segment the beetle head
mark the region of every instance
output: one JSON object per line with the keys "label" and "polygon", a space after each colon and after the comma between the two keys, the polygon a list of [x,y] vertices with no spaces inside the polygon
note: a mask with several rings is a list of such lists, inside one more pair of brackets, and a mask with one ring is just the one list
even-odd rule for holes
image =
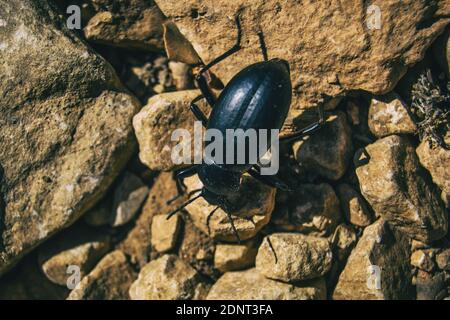
{"label": "beetle head", "polygon": [[273,58],[275,59],[271,59],[270,62],[280,65],[287,70],[288,73],[290,73],[290,66],[288,62],[289,61],[287,61],[283,59],[277,58]]}

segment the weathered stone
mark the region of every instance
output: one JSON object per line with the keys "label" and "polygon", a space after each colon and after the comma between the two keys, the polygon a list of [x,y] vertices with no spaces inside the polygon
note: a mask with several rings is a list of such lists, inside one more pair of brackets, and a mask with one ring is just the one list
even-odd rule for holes
{"label": "weathered stone", "polygon": [[[275,189],[267,186],[247,175],[243,175],[241,182],[241,189],[236,199],[230,201],[238,209],[230,213],[238,234],[241,240],[246,240],[253,237],[269,222],[275,203]],[[209,204],[205,199],[199,198],[187,206],[186,210],[190,215],[195,225],[201,230],[216,240],[236,242],[238,240],[234,232],[228,216],[222,208],[217,209],[210,217],[210,214],[217,206]],[[200,180],[197,176],[193,176],[184,180],[189,191],[199,189],[203,186]]]}
{"label": "weathered stone", "polygon": [[130,297],[134,300],[185,300],[193,298],[197,286],[200,282],[197,272],[191,267],[186,264],[175,255],[165,255],[160,258],[149,263],[141,270],[138,279],[132,285],[130,289]]}
{"label": "weathered stone", "polygon": [[84,277],[78,285],[73,289],[68,298],[68,300],[125,300],[129,299],[128,291],[136,276],[131,266],[128,262],[126,257],[119,249],[106,255],[88,275]]}
{"label": "weathered stone", "polygon": [[[192,44],[204,61],[211,61],[234,45],[236,41],[236,28],[233,17],[240,11],[243,28],[243,49],[212,70],[226,82],[246,65],[262,60],[261,47],[257,35],[257,31],[262,31],[270,59],[276,57],[286,59],[290,64],[294,92],[294,97],[291,112],[320,103],[323,94],[335,96],[346,90],[363,90],[378,94],[390,92],[409,67],[421,60],[425,52],[435,39],[445,28],[449,20],[447,15],[450,10],[445,2],[431,3],[409,0],[381,1],[376,3],[375,10],[364,2],[346,1],[285,1],[269,0],[262,3],[251,0],[230,1],[224,0],[191,0],[187,1],[167,0],[155,0],[164,14],[175,22],[181,31]],[[380,24],[377,25],[377,12],[381,13]]]}
{"label": "weathered stone", "polygon": [[439,300],[444,298],[447,294],[447,289],[445,283],[445,276],[443,272],[432,274],[420,270],[417,276],[416,285],[417,296],[417,300]]}
{"label": "weathered stone", "polygon": [[123,225],[132,220],[138,211],[148,195],[149,189],[148,187],[144,185],[140,178],[129,172],[125,172],[118,182],[114,192],[114,198],[112,214],[110,222],[111,226],[115,227]]}
{"label": "weathered stone", "polygon": [[329,271],[332,261],[332,252],[327,239],[302,235],[293,233],[276,233],[265,237],[258,251],[256,259],[256,270],[263,275],[269,278],[286,282],[292,282],[317,278],[324,275]]}
{"label": "weathered stone", "polygon": [[436,259],[439,269],[449,271],[450,269],[450,249],[447,249],[442,252],[438,254],[437,253]]}
{"label": "weathered stone", "polygon": [[339,261],[345,261],[353,248],[356,244],[358,239],[355,231],[352,227],[342,224],[337,227],[335,232],[331,240],[332,246],[334,250],[336,256]]}
{"label": "weathered stone", "polygon": [[333,299],[357,300],[390,299],[407,299],[412,298],[413,294],[411,287],[411,274],[409,262],[410,252],[410,247],[409,240],[402,234],[393,232],[385,221],[381,219],[376,222],[365,229],[363,234],[356,246],[351,253],[344,269],[340,276],[335,290],[333,294]]}
{"label": "weathered stone", "polygon": [[337,192],[340,200],[340,204],[345,216],[346,220],[350,223],[357,226],[364,227],[370,225],[374,219],[373,215],[369,209],[368,205],[364,198],[355,190],[351,186],[347,184],[339,184],[337,188]]}
{"label": "weathered stone", "polygon": [[410,260],[412,265],[422,270],[430,272],[435,268],[435,264],[433,260],[433,256],[432,251],[428,250],[418,250],[414,252],[413,253]]}
{"label": "weathered stone", "polygon": [[193,77],[192,75],[190,66],[184,63],[180,62],[170,61],[169,64],[169,68],[172,74],[172,76],[174,80],[177,91],[193,89],[194,87]]}
{"label": "weathered stone", "polygon": [[162,25],[166,19],[164,15],[153,1],[141,0],[92,0],[93,5],[97,12],[89,21],[87,25],[84,29],[84,33],[87,39],[94,42],[109,45],[121,47],[153,51],[162,51],[164,47],[162,39],[163,30]]}
{"label": "weathered stone", "polygon": [[301,167],[308,171],[315,173],[332,180],[337,180],[341,178],[345,172],[353,154],[353,147],[351,137],[351,131],[347,121],[346,116],[343,112],[339,111],[328,118],[323,128],[313,134],[307,139],[296,142],[293,146],[293,150],[295,158]]}
{"label": "weathered stone", "polygon": [[[442,190],[445,195],[450,195],[450,150],[447,150],[439,146],[431,147],[428,141],[422,141],[416,150],[419,159],[421,164],[429,171],[432,177],[434,183]],[[446,133],[445,142],[450,146],[450,131]]]}
{"label": "weathered stone", "polygon": [[254,266],[255,262],[256,255],[258,251],[257,242],[253,239],[240,244],[217,244],[214,256],[214,266],[222,272],[241,270]]}
{"label": "weathered stone", "polygon": [[173,249],[176,243],[181,226],[182,219],[179,215],[175,215],[168,220],[166,215],[155,215],[153,219],[151,227],[151,242],[154,249],[159,252],[163,253],[169,251]]}
{"label": "weathered stone", "polygon": [[389,93],[389,94],[372,98],[369,109],[368,124],[371,132],[377,137],[382,137],[394,134],[414,134],[417,128],[408,111],[406,104],[402,101],[400,96],[394,92]]}
{"label": "weathered stone", "polygon": [[135,225],[130,231],[125,239],[119,244],[119,248],[130,257],[131,263],[138,264],[141,268],[147,264],[150,260],[152,251],[151,240],[152,236],[151,233],[153,217],[158,214],[165,216],[183,202],[183,197],[169,205],[168,206],[167,201],[174,197],[177,193],[176,185],[171,173],[161,173],[156,179],[151,189],[147,199],[143,207],[142,212],[137,220],[136,219]]}
{"label": "weathered stone", "polygon": [[227,272],[215,283],[209,292],[206,300],[326,300],[326,286],[323,278],[313,280],[294,284],[289,284],[269,279],[259,274],[255,268],[243,271]]}
{"label": "weathered stone", "polygon": [[[151,170],[166,171],[171,170],[178,167],[182,164],[181,160],[191,160],[191,157],[184,159],[177,153],[173,150],[179,144],[183,145],[187,144],[191,150],[194,150],[192,157],[202,157],[201,148],[194,148],[194,137],[203,138],[202,134],[194,136],[194,122],[197,120],[191,111],[189,105],[192,100],[201,94],[198,90],[189,90],[160,94],[149,99],[148,104],[133,118],[133,126],[138,140],[140,152],[139,155],[142,162],[148,166]],[[176,129],[187,129],[191,136],[191,141],[178,140],[178,138],[171,142],[171,136]],[[199,103],[199,107],[207,114],[212,110],[203,103]],[[172,156],[173,151],[180,163],[174,163]]]}
{"label": "weathered stone", "polygon": [[80,226],[76,226],[63,233],[59,234],[39,248],[39,254],[38,259],[42,270],[49,280],[56,284],[67,286],[67,279],[73,275],[68,270],[68,266],[75,266],[79,268],[79,274],[81,278],[89,273],[96,264],[107,252],[110,246],[110,238],[105,234],[98,233],[98,230],[90,229]]}
{"label": "weathered stone", "polygon": [[333,189],[329,184],[323,183],[317,185],[309,184],[302,184],[292,192],[284,205],[279,206],[275,209],[274,216],[271,222],[276,226],[277,230],[288,231],[296,231],[315,236],[327,236],[332,234],[340,219],[339,201]]}
{"label": "weathered stone", "polygon": [[356,173],[358,177],[362,193],[373,209],[392,225],[404,232],[410,237],[424,242],[428,242],[439,239],[447,233],[448,216],[445,211],[433,185],[426,180],[426,173],[420,165],[413,146],[408,138],[392,135],[379,140],[356,153],[355,158]]}
{"label": "weathered stone", "polygon": [[133,131],[130,125],[132,117],[139,110],[139,103],[125,92],[111,66],[89,48],[61,23],[57,13],[44,1],[37,0],[11,1],[2,0],[0,55],[0,125],[2,132],[0,136],[1,192],[5,204],[1,230],[0,259],[0,273],[4,272],[22,256],[47,238],[70,225],[100,199],[133,153],[135,146]]}

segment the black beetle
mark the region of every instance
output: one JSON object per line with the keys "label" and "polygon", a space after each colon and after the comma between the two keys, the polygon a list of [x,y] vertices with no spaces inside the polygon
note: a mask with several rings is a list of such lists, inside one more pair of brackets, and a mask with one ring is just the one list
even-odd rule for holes
{"label": "black beetle", "polygon": [[[241,37],[242,33],[239,14],[236,15],[237,37],[237,43],[229,50],[208,64],[200,63],[193,68],[196,83],[202,94],[193,100],[190,105],[191,110],[198,120],[200,120],[207,129],[217,129],[225,135],[225,129],[268,129],[281,129],[287,116],[291,102],[292,90],[289,65],[287,61],[277,58],[268,60],[262,35],[258,33],[265,61],[250,65],[242,70],[230,80],[217,99],[212,92],[208,84],[213,76],[209,71],[210,68],[240,50]],[[218,206],[209,214],[211,215],[221,206],[227,214],[236,237],[240,240],[229,211],[232,207],[230,199],[239,192],[241,178],[244,173],[248,173],[253,177],[266,184],[282,190],[290,190],[287,186],[275,176],[261,175],[259,164],[246,162],[242,164],[217,164],[204,160],[202,164],[190,166],[177,172],[177,186],[179,193],[172,201],[180,196],[186,190],[182,179],[197,174],[204,185],[203,189],[191,191],[190,196],[198,192],[197,195],[169,214],[167,219],[200,197],[204,197],[209,203]],[[319,106],[319,120],[304,129],[285,136],[279,141],[288,141],[298,139],[317,130],[324,122],[323,109]],[[204,98],[213,109],[208,119],[195,103]],[[260,150],[260,154],[264,154],[264,150]]]}

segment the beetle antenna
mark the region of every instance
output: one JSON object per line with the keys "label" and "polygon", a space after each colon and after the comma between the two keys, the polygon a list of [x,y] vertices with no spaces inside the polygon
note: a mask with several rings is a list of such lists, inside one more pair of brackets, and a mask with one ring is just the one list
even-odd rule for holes
{"label": "beetle antenna", "polygon": [[275,260],[275,264],[279,263],[278,262],[278,258],[275,251],[272,243],[270,239],[270,236],[267,236],[267,239],[266,237],[269,247],[273,253]]}
{"label": "beetle antenna", "polygon": [[229,214],[228,210],[225,210],[226,213],[231,225],[233,232],[235,235],[238,241],[238,244],[241,244],[241,240],[238,233],[233,220],[230,213]]}
{"label": "beetle antenna", "polygon": [[[200,192],[198,195],[191,199],[190,199],[183,204],[179,207],[173,211],[168,214],[167,219],[168,220],[175,214],[178,212],[182,210],[187,206],[199,198],[203,196],[203,192]],[[200,188],[199,190],[194,190],[189,194],[194,193],[202,190]]]}
{"label": "beetle antenna", "polygon": [[207,224],[208,234],[209,236],[211,232],[210,227],[210,220],[213,215],[220,207],[218,206],[215,208],[208,214],[206,224]]}
{"label": "beetle antenna", "polygon": [[260,45],[261,50],[263,55],[264,61],[268,61],[269,58],[268,57],[267,47],[265,42],[264,35],[262,31],[259,31],[257,34],[259,39]]}

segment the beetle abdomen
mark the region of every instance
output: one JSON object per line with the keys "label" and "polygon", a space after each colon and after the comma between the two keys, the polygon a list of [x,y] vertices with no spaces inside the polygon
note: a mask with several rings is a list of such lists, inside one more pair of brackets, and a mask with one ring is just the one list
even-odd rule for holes
{"label": "beetle abdomen", "polygon": [[[289,110],[292,94],[292,89],[288,64],[285,60],[275,59],[269,61],[257,63],[247,67],[237,74],[228,84],[219,97],[214,107],[208,122],[208,129],[217,129],[222,133],[224,146],[233,144],[227,136],[227,129],[248,131],[253,128],[257,133],[258,158],[264,154],[270,146],[270,129],[281,129]],[[264,149],[260,148],[259,140],[261,129],[266,129],[268,140]],[[234,166],[231,170],[244,170],[249,168],[250,159],[246,153],[245,166]],[[245,148],[247,152],[254,146],[251,142],[245,141]],[[235,150],[235,161],[240,150]],[[224,158],[222,163],[226,163]]]}

